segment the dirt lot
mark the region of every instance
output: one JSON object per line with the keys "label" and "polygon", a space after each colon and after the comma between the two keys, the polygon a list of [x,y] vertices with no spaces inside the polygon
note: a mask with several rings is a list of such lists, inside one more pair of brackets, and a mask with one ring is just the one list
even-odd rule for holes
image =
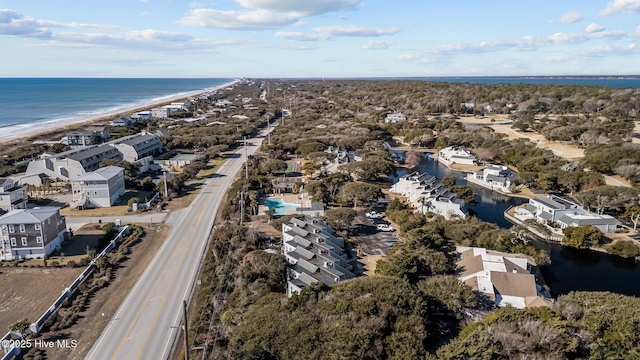
{"label": "dirt lot", "polygon": [[62,293],[66,286],[72,283],[84,269],[78,268],[33,268],[1,267],[0,272],[0,292],[2,293],[0,303],[0,332],[5,333],[10,325],[24,318],[33,323]]}
{"label": "dirt lot", "polygon": [[363,264],[363,268],[365,269],[365,275],[367,276],[371,276],[375,275],[376,262],[384,256],[382,255],[368,255],[360,258],[358,261]]}
{"label": "dirt lot", "polygon": [[115,273],[115,279],[106,287],[99,290],[91,300],[87,309],[81,313],[81,317],[75,325],[69,329],[43,334],[42,340],[52,340],[62,338],[77,340],[78,346],[74,349],[50,349],[46,350],[47,359],[83,359],[95,342],[132,287],[144,271],[146,267],[171,231],[171,226],[154,224],[138,224],[146,229],[146,234],[142,241],[134,246],[128,259],[122,263]]}

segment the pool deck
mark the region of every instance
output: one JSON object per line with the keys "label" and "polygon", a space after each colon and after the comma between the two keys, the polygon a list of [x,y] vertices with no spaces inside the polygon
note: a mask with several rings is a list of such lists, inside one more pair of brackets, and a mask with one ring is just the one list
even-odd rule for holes
{"label": "pool deck", "polygon": [[[296,204],[301,207],[305,206],[308,200],[308,194],[290,194],[276,194],[273,196],[264,199],[282,199],[283,202],[292,204]],[[268,208],[266,205],[263,204],[259,206],[259,215],[265,215]],[[296,213],[294,209],[287,211],[287,215]],[[303,196],[303,199],[300,199],[299,196]]]}

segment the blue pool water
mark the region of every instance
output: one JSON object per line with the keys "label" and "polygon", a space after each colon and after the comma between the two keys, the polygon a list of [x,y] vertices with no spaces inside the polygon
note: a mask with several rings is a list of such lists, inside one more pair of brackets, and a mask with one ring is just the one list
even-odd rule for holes
{"label": "blue pool water", "polygon": [[299,204],[285,203],[282,199],[278,198],[276,199],[265,199],[265,203],[269,209],[274,209],[275,213],[274,214],[279,216],[286,215],[289,210],[294,210],[299,207]]}

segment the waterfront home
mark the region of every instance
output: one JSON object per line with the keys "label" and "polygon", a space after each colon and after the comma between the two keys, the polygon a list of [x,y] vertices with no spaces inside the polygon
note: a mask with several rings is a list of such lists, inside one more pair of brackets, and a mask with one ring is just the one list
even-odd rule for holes
{"label": "waterfront home", "polygon": [[59,250],[67,234],[65,217],[60,215],[59,208],[55,207],[37,207],[32,209],[19,209],[13,210],[0,217],[0,237],[1,247],[0,259],[5,260],[36,258],[51,254],[54,250]]}
{"label": "waterfront home", "polygon": [[71,207],[76,208],[87,208],[110,207],[116,203],[125,193],[124,169],[116,166],[106,166],[95,171],[87,173],[76,178],[71,181],[73,198],[71,203]]}
{"label": "waterfront home", "polygon": [[335,231],[318,218],[306,217],[304,220],[293,218],[288,222],[282,224],[282,250],[287,262],[287,293],[289,297],[300,292],[302,288],[317,282],[330,286],[341,281],[355,277],[352,271],[361,267],[357,262],[357,257],[349,244],[345,242],[343,238],[337,236]]}
{"label": "waterfront home", "polygon": [[135,124],[135,120],[130,117],[120,117],[119,119],[112,121],[111,122],[111,126],[118,127],[132,126]]}
{"label": "waterfront home", "polygon": [[458,164],[469,165],[476,165],[479,159],[472,153],[462,146],[450,146],[443,149],[438,152],[438,161],[446,165]]}
{"label": "waterfront home", "polygon": [[88,172],[98,170],[100,162],[109,159],[122,160],[122,154],[115,148],[106,143],[101,145],[85,147],[56,154],[44,154],[38,159],[29,162],[25,175],[20,177],[20,183],[24,184],[43,185],[43,179],[58,179],[63,181],[67,181],[75,178]]}
{"label": "waterfront home", "polygon": [[26,187],[18,185],[15,180],[7,178],[0,178],[0,213],[4,212],[8,212],[15,209],[22,209],[26,208],[28,197],[26,191]]}
{"label": "waterfront home", "polygon": [[495,165],[489,164],[491,165],[485,165],[484,169],[479,170],[467,175],[466,179],[470,182],[474,183],[492,190],[497,190],[506,193],[511,193],[510,188],[517,178],[517,174],[506,166]]}
{"label": "waterfront home", "polygon": [[84,147],[92,145],[100,144],[104,142],[109,140],[110,136],[109,130],[104,127],[91,127],[71,132],[66,135],[66,142],[69,146],[74,147]]}
{"label": "waterfront home", "polygon": [[362,160],[361,154],[353,151],[349,151],[343,148],[336,146],[330,146],[323,151],[326,153],[333,154],[336,156],[332,159],[327,159],[324,163],[325,171],[328,173],[335,173],[339,171],[339,166],[350,163],[363,161]]}
{"label": "waterfront home", "polygon": [[445,217],[445,219],[459,218],[464,219],[468,216],[468,211],[466,210],[464,200],[458,199],[456,195],[443,185],[433,176],[426,173],[420,174],[417,171],[400,177],[398,181],[392,187],[389,191],[407,197],[409,202],[420,212],[425,214],[429,212]]}
{"label": "waterfront home", "polygon": [[534,219],[538,222],[547,226],[548,229],[556,233],[561,233],[564,228],[571,226],[591,225],[603,232],[614,232],[620,223],[617,219],[608,215],[598,215],[587,211],[580,205],[570,200],[556,196],[552,195],[548,197],[540,196],[529,200],[529,203],[515,209],[515,218],[520,221],[525,221],[530,219]]}
{"label": "waterfront home", "polygon": [[392,113],[388,114],[387,114],[385,119],[385,123],[393,123],[402,122],[407,120],[405,115],[401,113],[397,112]]}
{"label": "waterfront home", "polygon": [[98,169],[100,162],[109,159],[123,160],[133,163],[140,164],[140,173],[148,170],[153,156],[162,151],[162,144],[158,137],[151,134],[139,133],[110,141],[101,145],[84,147],[57,154],[42,154],[39,159],[31,161],[28,165],[25,175],[20,177],[20,184],[42,185],[44,179],[56,179],[67,181],[74,179],[81,175]]}
{"label": "waterfront home", "polygon": [[169,117],[171,112],[170,109],[163,107],[160,107],[156,108],[152,108],[151,111],[151,117],[157,119],[165,119]]}
{"label": "waterfront home", "polygon": [[531,272],[536,265],[532,257],[522,254],[511,254],[473,247],[456,246],[457,259],[457,277],[462,282],[493,300],[496,306],[502,307],[511,306],[518,308],[546,306],[550,306],[549,294],[544,292],[539,284],[541,279],[537,279]]}

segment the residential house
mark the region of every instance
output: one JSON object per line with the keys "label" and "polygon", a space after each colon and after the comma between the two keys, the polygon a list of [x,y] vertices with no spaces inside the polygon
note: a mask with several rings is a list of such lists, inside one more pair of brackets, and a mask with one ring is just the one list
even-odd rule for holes
{"label": "residential house", "polygon": [[460,199],[433,176],[426,173],[420,174],[417,171],[400,177],[398,181],[389,191],[407,197],[409,202],[421,213],[431,212],[442,216],[446,219],[459,218],[465,219],[468,215],[468,211],[466,210],[464,200]]}
{"label": "residential house", "polygon": [[74,131],[67,134],[66,139],[67,144],[72,147],[83,147],[100,144],[109,140],[110,136],[109,130],[104,127],[92,127],[81,130]]}
{"label": "residential house", "polygon": [[179,154],[168,159],[160,160],[155,158],[154,162],[157,164],[167,166],[184,166],[190,164],[195,161],[199,159],[203,158],[203,155],[191,154]]}
{"label": "residential house", "polygon": [[157,119],[165,119],[169,117],[171,112],[170,109],[164,108],[165,107],[160,107],[158,108],[152,108],[151,111],[151,117]]}
{"label": "residential house", "polygon": [[616,218],[608,215],[599,215],[588,212],[580,205],[570,200],[557,196],[551,195],[548,197],[540,196],[536,198],[530,199],[528,203],[515,209],[515,218],[521,221],[525,221],[529,219],[535,219],[536,221],[545,225],[552,231],[556,233],[561,233],[564,228],[571,226],[591,225],[603,232],[614,232],[620,223]]}
{"label": "residential house", "polygon": [[116,120],[111,121],[111,126],[117,127],[132,126],[135,124],[135,120],[130,117],[125,117],[123,116]]}
{"label": "residential house", "polygon": [[438,161],[446,165],[456,164],[471,165],[476,165],[479,159],[472,153],[462,146],[450,146],[443,149],[438,152]]}
{"label": "residential house", "polygon": [[63,181],[67,181],[91,171],[97,170],[101,161],[108,159],[122,160],[122,154],[115,148],[107,144],[80,148],[56,154],[42,154],[39,159],[31,161],[28,166],[24,176],[20,177],[20,183],[25,184],[42,185],[44,179],[59,179]]}
{"label": "residential house", "polygon": [[106,166],[95,171],[87,173],[76,178],[71,181],[73,198],[71,205],[74,208],[87,208],[110,207],[116,203],[125,193],[124,169],[116,166]]}
{"label": "residential house", "polygon": [[385,119],[385,123],[393,123],[402,122],[407,120],[405,115],[401,113],[397,112],[392,113],[388,114],[387,114]]}
{"label": "residential house", "polygon": [[15,180],[7,178],[0,178],[0,213],[4,212],[8,212],[15,209],[22,209],[26,208],[28,198],[25,187],[20,185],[16,184]]}
{"label": "residential house", "polygon": [[37,207],[32,209],[19,209],[13,210],[0,217],[0,240],[2,247],[1,259],[8,260],[43,257],[50,254],[54,251],[60,249],[62,243],[65,239],[67,233],[65,217],[60,215],[59,208],[55,207]]}
{"label": "residential house", "polygon": [[484,169],[479,170],[467,175],[467,181],[471,182],[490,189],[500,191],[506,193],[511,193],[510,186],[514,184],[517,178],[517,174],[506,166],[496,165],[488,164],[490,165],[485,165]]}
{"label": "residential house", "polygon": [[539,284],[541,279],[537,279],[531,272],[536,265],[532,257],[521,254],[510,254],[479,248],[472,247],[456,246],[456,251],[458,255],[457,266],[457,277],[462,282],[493,300],[497,307],[512,306],[518,308],[546,306],[551,306],[550,296]]}
{"label": "residential house", "polygon": [[342,238],[337,236],[334,230],[329,227],[321,220],[316,218],[307,217],[303,220],[293,218],[288,222],[282,224],[282,250],[287,262],[287,293],[288,297],[300,292],[303,287],[319,282],[328,286],[355,277],[353,271],[361,271],[361,266],[357,261],[357,257],[350,245]]}
{"label": "residential house", "polygon": [[330,146],[323,151],[336,156],[332,159],[327,159],[324,163],[326,173],[335,173],[339,171],[339,166],[350,163],[362,161],[362,156],[358,153],[353,151],[349,151],[344,148],[339,147],[335,146]]}
{"label": "residential house", "polygon": [[141,111],[131,115],[131,118],[135,120],[144,120],[151,119],[152,117],[152,112],[150,111]]}
{"label": "residential house", "polygon": [[108,143],[110,145],[117,149],[122,155],[123,160],[132,163],[136,163],[140,165],[139,172],[142,173],[148,171],[154,156],[162,152],[162,144],[158,136],[146,133],[142,133],[128,136],[114,140]]}

